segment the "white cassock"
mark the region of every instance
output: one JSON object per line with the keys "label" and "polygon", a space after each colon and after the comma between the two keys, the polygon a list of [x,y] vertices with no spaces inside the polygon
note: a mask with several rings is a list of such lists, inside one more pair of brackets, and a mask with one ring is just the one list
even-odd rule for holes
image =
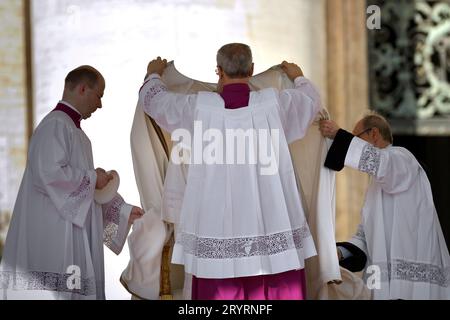
{"label": "white cassock", "polygon": [[6,241],[0,268],[0,284],[4,299],[105,299],[105,291],[103,242],[119,255],[125,241],[129,228],[128,221],[132,206],[126,204],[118,194],[108,203],[102,206],[93,201],[97,176],[94,167],[90,141],[83,131],[77,128],[71,118],[63,111],[53,111],[42,120],[31,139],[27,164],[16,202]]}
{"label": "white cassock", "polygon": [[[183,166],[178,166],[168,161],[168,155],[171,149],[169,136],[144,115],[142,100],[138,102],[131,137],[132,150],[135,174],[143,208],[148,213],[136,223],[128,240],[130,249],[130,263],[122,275],[122,283],[134,294],[146,299],[159,299],[161,252],[170,231],[160,219],[161,212],[165,221],[176,224],[179,220],[179,213],[184,193],[187,169]],[[327,142],[320,134],[317,124],[313,123],[304,138],[291,144],[290,148],[295,171],[301,186],[302,197],[310,229],[314,239],[318,255],[306,261],[308,284],[308,297],[312,299],[344,298],[366,298],[360,291],[362,282],[351,274],[345,272],[345,279],[351,282],[346,286],[328,285],[329,281],[341,280],[341,274],[336,255],[334,227],[335,211],[334,197],[335,193],[334,174],[331,170],[324,168],[323,164],[328,148]],[[187,94],[202,91],[214,91],[215,85],[192,80],[182,75],[176,69],[171,62],[163,75],[164,82],[171,91]],[[272,87],[282,90],[295,86],[278,66],[263,73],[251,78],[250,85],[253,90]],[[177,289],[176,280],[172,276],[172,288]],[[178,272],[171,271],[171,276]]]}
{"label": "white cassock", "polygon": [[[390,146],[383,149],[376,148],[363,140],[348,134],[351,140],[345,158],[345,165],[371,175],[371,180],[361,214],[361,223],[356,234],[349,242],[361,249],[367,255],[367,261],[364,278],[372,285],[372,299],[450,299],[450,257],[434,205],[430,184],[425,172],[413,155],[406,148]],[[379,270],[380,288],[375,287]]]}

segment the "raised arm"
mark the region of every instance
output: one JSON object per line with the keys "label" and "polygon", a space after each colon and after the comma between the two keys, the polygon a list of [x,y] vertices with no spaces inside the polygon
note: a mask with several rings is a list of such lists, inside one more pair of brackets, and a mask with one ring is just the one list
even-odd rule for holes
{"label": "raised arm", "polygon": [[292,63],[288,63],[284,61],[281,66],[288,76],[294,83],[294,88],[281,91],[279,96],[280,116],[288,143],[291,143],[304,137],[309,127],[315,119],[322,107],[320,96],[313,84],[305,77],[300,67]]}
{"label": "raised arm", "polygon": [[167,61],[159,58],[150,62],[147,69],[147,75],[144,84],[139,93],[139,104],[143,106],[144,112],[154,119],[159,126],[168,132],[172,132],[177,129],[181,128],[190,130],[193,126],[195,105],[196,105],[196,95],[188,95],[169,92],[168,88],[163,82],[161,77],[167,65]]}
{"label": "raised arm", "polygon": [[[419,173],[420,166],[412,154],[403,148],[377,148],[365,141],[342,129],[338,129],[335,134],[333,143],[329,151],[325,162],[325,166],[333,170],[338,171],[342,170],[344,166],[350,167],[369,174],[376,180],[384,191],[388,193],[396,193],[408,190],[411,185],[415,180]],[[320,125],[322,132],[329,130],[333,131],[336,129],[324,127],[327,123],[331,126],[336,126],[330,121],[326,121]]]}

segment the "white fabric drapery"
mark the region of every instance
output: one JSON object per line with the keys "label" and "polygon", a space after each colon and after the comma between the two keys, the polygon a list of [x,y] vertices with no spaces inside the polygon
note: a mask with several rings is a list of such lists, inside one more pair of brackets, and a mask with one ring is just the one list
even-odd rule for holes
{"label": "white fabric drapery", "polygon": [[[122,282],[134,295],[147,299],[159,299],[161,254],[164,244],[168,239],[172,230],[161,219],[161,211],[165,176],[169,166],[168,155],[171,149],[169,136],[160,130],[143,111],[143,106],[138,103],[131,135],[131,144],[135,174],[143,208],[149,214],[145,215],[140,224],[136,224],[129,238],[130,256],[130,263],[122,276]],[[335,194],[334,173],[323,166],[329,142],[320,135],[317,123],[313,123],[303,140],[292,142],[290,148],[297,179],[300,183],[306,216],[319,255],[306,261],[306,272],[308,279],[309,299],[329,298],[328,292],[329,282],[342,280],[336,253],[335,240]],[[162,77],[163,81],[171,91],[187,94],[202,91],[214,91],[215,85],[192,80],[180,74],[171,62]],[[278,89],[292,88],[293,84],[280,67],[276,66],[261,74],[254,76],[249,83],[253,91],[271,87]],[[172,223],[176,222],[176,208],[163,213],[163,218]],[[182,196],[184,189],[180,186],[172,189],[171,199]],[[184,283],[172,284],[173,289],[182,288]],[[179,172],[173,175],[184,177]],[[172,168],[175,172],[183,168]],[[326,117],[325,113],[320,117]]]}

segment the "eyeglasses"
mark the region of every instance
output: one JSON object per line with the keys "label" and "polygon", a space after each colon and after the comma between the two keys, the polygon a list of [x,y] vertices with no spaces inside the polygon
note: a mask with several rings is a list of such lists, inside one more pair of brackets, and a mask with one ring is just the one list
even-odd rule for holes
{"label": "eyeglasses", "polygon": [[373,129],[373,127],[369,128],[364,130],[360,133],[356,135],[356,137],[360,138],[360,136],[361,136],[366,133],[367,133]]}

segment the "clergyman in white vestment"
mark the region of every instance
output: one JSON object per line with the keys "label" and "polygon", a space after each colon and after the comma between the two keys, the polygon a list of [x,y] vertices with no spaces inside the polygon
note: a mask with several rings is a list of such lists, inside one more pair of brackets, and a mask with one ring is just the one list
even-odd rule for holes
{"label": "clergyman in white vestment", "polygon": [[377,114],[369,114],[357,123],[352,134],[339,128],[334,122],[328,120],[320,122],[320,128],[324,136],[334,139],[326,160],[325,165],[331,169],[338,171],[347,166],[369,174],[371,178],[364,205],[361,212],[361,223],[355,235],[347,242],[338,244],[341,265],[353,271],[365,270],[365,279],[374,299],[450,299],[450,257],[434,205],[430,183],[423,168],[412,154],[404,148],[392,146],[393,140],[390,126],[384,118]]}
{"label": "clergyman in white vestment", "polygon": [[[137,104],[131,134],[131,148],[136,182],[141,199],[142,208],[146,211],[146,215],[134,224],[133,230],[128,239],[130,254],[130,262],[122,274],[121,281],[125,288],[136,297],[143,299],[191,298],[191,277],[178,265],[170,264],[170,249],[173,245],[173,239],[170,239],[173,229],[179,226],[179,218],[187,180],[188,165],[183,163],[175,164],[169,160],[171,153],[188,152],[175,145],[173,150],[170,135],[158,126],[152,118],[144,113],[144,100],[139,100]],[[335,243],[335,172],[323,166],[331,141],[323,137],[318,129],[318,119],[328,118],[327,110],[323,109],[301,140],[293,141],[289,146],[297,179],[298,191],[303,202],[303,207],[318,255],[306,260],[307,294],[308,299],[366,299],[371,298],[363,282],[358,276],[339,266]],[[216,92],[217,84],[198,81],[185,76],[176,69],[174,62],[170,62],[162,75],[162,80],[169,91],[184,94],[194,94],[201,91]],[[264,72],[250,78],[249,84],[252,91],[274,88],[280,91],[294,88],[295,84],[286,74],[279,65],[270,68]]]}
{"label": "clergyman in white vestment", "polygon": [[[192,146],[187,183],[180,215],[180,222],[172,257],[172,263],[184,265],[186,272],[194,276],[193,289],[193,298],[223,298],[250,299],[254,297],[276,299],[290,299],[290,293],[279,288],[273,288],[264,293],[262,287],[247,296],[246,289],[237,297],[230,291],[230,284],[237,278],[244,278],[243,283],[260,281],[252,277],[274,276],[267,279],[267,283],[277,283],[276,277],[294,280],[301,283],[301,278],[287,273],[304,269],[306,259],[317,254],[306,219],[298,191],[288,143],[302,138],[321,108],[320,99],[313,86],[296,65],[285,63],[286,71],[296,85],[294,89],[279,92],[271,88],[250,93],[248,81],[253,69],[250,48],[240,44],[233,44],[222,47],[218,54],[218,74],[224,82],[222,88],[219,80],[219,90],[221,94],[206,92],[190,95],[184,95],[169,92],[159,77],[166,65],[160,59],[152,61],[149,66],[149,76],[140,93],[140,98],[144,104],[144,109],[163,129],[176,135],[182,128],[193,138],[189,142],[183,138],[183,144]],[[228,148],[230,130],[255,132],[255,136],[250,137],[250,146],[237,150],[237,159],[241,150],[246,163],[236,162],[234,147]],[[224,139],[218,148],[212,151],[198,146],[203,144],[202,138],[210,141]],[[231,76],[232,65],[244,56],[249,58],[238,66],[235,78]],[[262,163],[261,153],[269,150],[274,162]],[[294,283],[290,288],[293,298],[295,289]],[[272,296],[270,291],[280,290]],[[209,293],[205,293],[206,288],[210,288]],[[257,160],[251,157],[258,154]]]}
{"label": "clergyman in white vestment", "polygon": [[66,78],[63,99],[52,112],[44,118],[36,129],[30,143],[27,165],[17,198],[10,225],[0,266],[0,287],[3,299],[105,299],[105,290],[103,242],[118,255],[122,249],[127,235],[134,220],[142,216],[143,212],[140,208],[126,204],[119,194],[113,194],[110,201],[101,205],[94,201],[94,190],[104,188],[113,177],[100,168],[94,169],[92,150],[90,140],[82,130],[80,124],[81,119],[86,119],[101,106],[105,85],[104,77],[92,67],[82,66],[70,72]]}

